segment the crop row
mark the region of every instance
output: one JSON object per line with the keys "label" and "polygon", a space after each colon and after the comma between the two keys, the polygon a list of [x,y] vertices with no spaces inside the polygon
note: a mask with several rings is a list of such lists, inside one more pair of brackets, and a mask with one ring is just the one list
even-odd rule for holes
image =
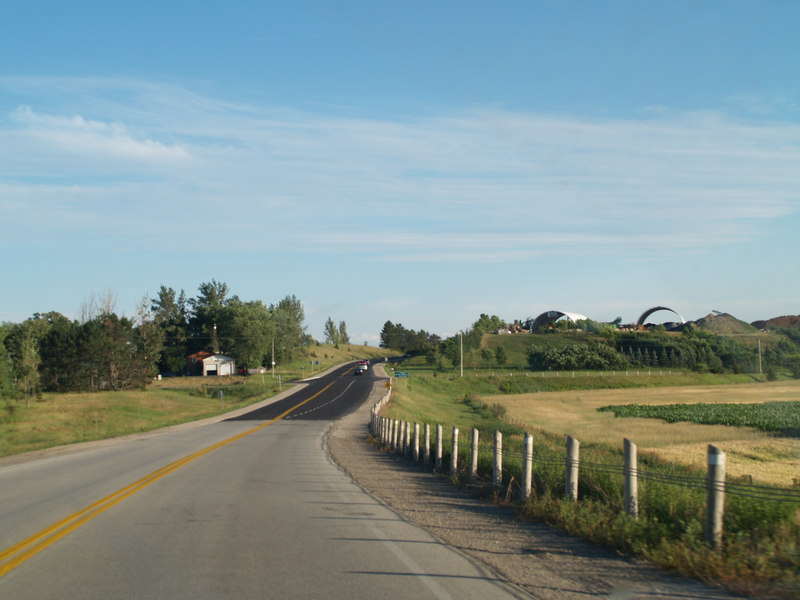
{"label": "crop row", "polygon": [[670,423],[681,422],[688,422],[711,425],[724,425],[740,427],[750,427],[771,432],[800,433],[800,401],[777,401],[755,404],[702,404],[642,405],[634,404],[605,406],[596,410],[613,412],[616,417],[634,417],[662,419]]}

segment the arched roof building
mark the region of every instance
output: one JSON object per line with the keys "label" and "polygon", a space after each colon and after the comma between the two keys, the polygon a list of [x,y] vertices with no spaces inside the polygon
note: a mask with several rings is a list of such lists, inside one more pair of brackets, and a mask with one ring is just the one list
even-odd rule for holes
{"label": "arched roof building", "polygon": [[652,314],[659,311],[668,311],[678,316],[683,324],[686,323],[685,319],[678,313],[672,309],[666,307],[658,306],[647,310],[641,315],[637,321],[637,326],[641,326],[645,324],[647,318]]}
{"label": "arched roof building", "polygon": [[540,327],[550,325],[562,317],[566,316],[566,317],[574,322],[581,320],[587,320],[586,316],[576,313],[557,311],[549,311],[538,315],[533,322],[531,328],[531,332],[537,332]]}

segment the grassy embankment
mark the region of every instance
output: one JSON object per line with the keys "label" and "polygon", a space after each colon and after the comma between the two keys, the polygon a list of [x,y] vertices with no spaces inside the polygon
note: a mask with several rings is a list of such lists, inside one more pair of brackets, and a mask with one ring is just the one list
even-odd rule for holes
{"label": "grassy embankment", "polygon": [[[640,386],[634,389],[603,389],[623,380],[611,377],[589,376],[583,384],[593,383],[602,389],[540,393],[503,396],[500,388],[509,380],[522,381],[523,377],[413,378],[406,383],[397,384],[387,415],[413,422],[442,423],[448,448],[451,428],[455,424],[463,433],[459,462],[466,465],[469,428],[480,429],[483,451],[478,469],[487,482],[491,477],[491,455],[489,447],[492,429],[504,431],[504,486],[516,492],[521,476],[520,452],[523,431],[534,432],[534,454],[555,459],[554,463],[534,463],[534,501],[517,507],[521,517],[548,522],[581,537],[649,560],[689,576],[725,583],[739,590],[764,595],[766,588],[792,598],[800,589],[800,513],[795,505],[730,496],[726,499],[725,540],[721,551],[711,551],[703,542],[705,490],[640,481],[641,518],[637,521],[624,514],[622,476],[595,471],[581,472],[579,503],[564,501],[564,434],[570,433],[581,440],[581,460],[593,463],[622,465],[622,437],[628,437],[640,445],[640,468],[657,473],[702,478],[706,472],[695,466],[705,463],[705,443],[716,440],[724,449],[734,443],[761,444],[763,453],[747,452],[745,469],[761,484],[768,479],[753,467],[768,463],[773,468],[798,456],[796,439],[778,439],[765,432],[742,428],[681,423],[667,424],[649,419],[615,419],[613,413],[596,411],[601,405],[634,403],[673,403],[685,401],[744,402],[797,399],[800,383],[723,385],[740,376],[695,375],[628,378],[623,381]],[[549,377],[528,378],[528,382],[557,384],[566,383]],[[676,449],[695,446],[691,460]],[[398,369],[413,372],[413,365],[407,363]],[[687,384],[701,381],[707,385],[688,388]],[[670,380],[681,387],[663,387]],[[506,497],[506,489],[495,497]]]}
{"label": "grassy embankment", "polygon": [[[116,392],[45,394],[27,408],[24,401],[9,400],[0,405],[0,457],[62,445],[109,438],[147,431],[213,416],[252,404],[271,397],[293,382],[310,377],[333,366],[359,358],[376,358],[390,355],[387,351],[372,347],[341,345],[339,349],[325,345],[309,347],[309,354],[289,364],[276,367],[276,378],[272,380],[271,373],[246,377],[181,377],[155,381],[144,390],[129,390]],[[319,360],[321,364],[312,368],[311,360]],[[218,391],[223,389],[223,402],[219,399]]]}

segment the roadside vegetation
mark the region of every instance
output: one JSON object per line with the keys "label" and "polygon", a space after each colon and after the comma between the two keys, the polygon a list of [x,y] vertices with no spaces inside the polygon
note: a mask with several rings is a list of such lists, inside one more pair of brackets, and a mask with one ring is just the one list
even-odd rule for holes
{"label": "roadside vegetation", "polygon": [[0,457],[69,444],[110,438],[142,432],[219,415],[269,398],[304,378],[309,378],[336,365],[361,358],[381,358],[392,353],[380,348],[342,344],[337,348],[327,345],[314,346],[306,356],[298,356],[295,360],[277,368],[273,379],[271,371],[249,376],[215,377],[169,377],[151,381],[145,388],[114,391],[52,393],[44,392],[26,403],[24,399],[6,398],[0,401]]}
{"label": "roadside vegetation", "polygon": [[[712,403],[723,405],[726,396],[783,401],[800,393],[800,383],[757,383],[730,385],[732,375],[696,374],[684,377],[701,378],[706,385],[673,387],[649,385],[657,381],[663,384],[668,377],[638,377],[639,387],[631,389],[603,389],[598,374],[595,389],[508,395],[500,387],[509,380],[524,381],[524,375],[415,377],[409,360],[395,368],[413,373],[408,380],[397,381],[385,416],[414,422],[444,425],[446,462],[452,425],[461,429],[459,465],[467,465],[469,430],[477,427],[485,450],[479,463],[477,491],[500,503],[517,501],[521,476],[522,438],[526,431],[534,434],[534,464],[532,501],[514,505],[521,518],[546,522],[588,540],[645,559],[688,576],[723,584],[734,590],[756,596],[794,598],[800,591],[800,511],[797,504],[734,496],[726,497],[724,540],[720,550],[711,550],[703,540],[705,489],[640,480],[640,518],[636,521],[623,512],[623,477],[600,469],[580,471],[579,503],[564,500],[565,433],[570,433],[581,441],[581,460],[598,465],[622,465],[622,438],[627,436],[640,445],[639,468],[656,474],[703,482],[706,443],[720,438],[732,444],[743,442],[769,445],[774,442],[799,442],[796,438],[774,438],[772,434],[753,428],[678,422],[669,425],[655,419],[615,418],[612,412],[597,412],[599,407],[629,403],[666,405],[671,397],[708,397]],[[504,433],[504,487],[498,491],[491,486],[491,437],[496,428]],[[693,444],[698,455],[695,463],[663,457],[661,450]],[[562,383],[555,376],[529,377],[527,381]],[[624,437],[621,429],[608,433],[611,425],[631,430]],[[762,483],[751,463],[747,468]],[[466,482],[464,474],[457,476],[457,483]],[[642,429],[642,422],[652,426]]]}

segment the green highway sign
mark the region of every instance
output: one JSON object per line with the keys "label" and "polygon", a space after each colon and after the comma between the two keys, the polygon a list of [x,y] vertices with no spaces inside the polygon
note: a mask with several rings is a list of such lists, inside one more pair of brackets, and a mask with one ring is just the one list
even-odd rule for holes
{"label": "green highway sign", "polygon": [[407,378],[409,377],[409,373],[407,372],[395,372],[395,377],[398,378]]}

